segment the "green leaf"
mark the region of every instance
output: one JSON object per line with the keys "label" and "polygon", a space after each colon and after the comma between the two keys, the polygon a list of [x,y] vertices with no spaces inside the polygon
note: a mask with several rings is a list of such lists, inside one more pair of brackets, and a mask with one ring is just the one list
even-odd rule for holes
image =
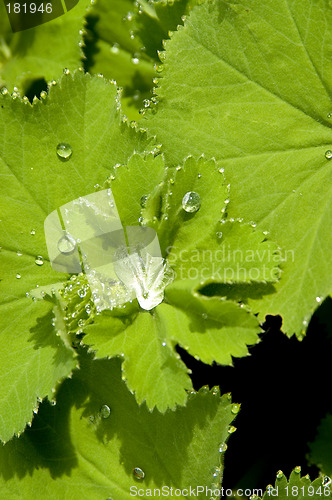
{"label": "green leaf", "polygon": [[319,500],[322,498],[332,498],[331,484],[331,480],[320,477],[311,482],[309,475],[301,477],[301,467],[296,467],[292,472],[288,481],[284,474],[280,470],[277,474],[277,478],[274,487],[270,484],[268,487],[262,498],[263,500],[267,500],[273,497],[282,500],[286,500],[290,498],[303,499],[311,498],[315,500]]}
{"label": "green leaf", "polygon": [[[73,76],[67,75],[62,78],[58,86],[52,87],[49,98],[32,106],[5,95],[0,97],[0,172],[2,183],[1,210],[0,258],[1,278],[0,287],[1,367],[0,412],[2,416],[0,438],[7,441],[14,432],[22,432],[26,422],[30,421],[37,399],[51,394],[58,381],[69,374],[75,365],[72,350],[68,351],[56,336],[51,324],[50,310],[52,306],[48,303],[33,302],[25,295],[40,287],[59,288],[58,282],[68,279],[66,275],[52,270],[48,259],[44,231],[44,220],[51,211],[72,200],[94,191],[94,185],[105,180],[117,161],[126,162],[134,150],[141,151],[148,146],[145,136],[121,123],[115,98],[117,94],[116,88],[100,79],[86,76],[79,72]],[[61,141],[72,145],[72,155],[68,161],[61,161],[56,152],[56,147]],[[32,336],[37,324],[37,332]]]}
{"label": "green leaf", "polygon": [[[115,360],[81,361],[81,370],[75,372],[72,380],[65,381],[59,391],[56,406],[52,407],[47,403],[43,403],[31,427],[19,439],[15,438],[9,443],[0,449],[0,482],[2,495],[9,500],[17,498],[36,498],[43,484],[43,495],[54,500],[69,495],[74,499],[104,500],[109,497],[118,500],[128,500],[132,497],[130,488],[142,489],[144,497],[149,496],[149,490],[164,487],[181,489],[200,486],[217,489],[223,473],[223,455],[218,451],[222,443],[224,448],[229,436],[228,429],[234,417],[230,395],[219,396],[218,391],[203,390],[190,396],[187,407],[162,415],[156,411],[151,413],[144,406],[139,407],[120,378],[120,362]],[[146,473],[143,480],[136,479],[133,474],[134,467],[138,467]],[[206,497],[201,493],[198,498]]]}
{"label": "green leaf", "polygon": [[[80,0],[76,6],[65,14],[51,21],[28,30],[12,33],[8,22],[3,42],[6,47],[2,65],[0,65],[0,85],[12,90],[14,86],[24,95],[35,80],[43,79],[49,82],[57,77],[65,68],[73,70],[81,66],[82,50],[80,46],[83,42],[83,34],[79,31],[84,29],[86,12],[91,4],[91,0]],[[0,4],[0,17],[7,18],[4,5]]]}
{"label": "green leaf", "polygon": [[330,476],[332,475],[332,458],[331,454],[332,444],[332,414],[327,414],[320,424],[318,428],[317,435],[314,441],[309,444],[310,451],[308,456],[310,463],[314,464],[324,473]]}
{"label": "green leaf", "polygon": [[157,311],[167,329],[169,337],[178,343],[197,359],[210,364],[214,361],[224,365],[232,365],[232,357],[242,357],[248,355],[247,345],[252,345],[258,343],[259,323],[256,317],[250,314],[236,303],[215,297],[205,297],[192,290],[192,284],[191,280],[176,281],[167,287],[165,296],[168,303],[158,307]]}
{"label": "green leaf", "polygon": [[[287,251],[283,277],[273,294],[266,295],[260,300],[250,301],[251,307],[263,317],[267,314],[282,314],[285,333],[301,336],[318,301],[330,294],[331,259],[327,259],[331,246],[331,185],[330,181],[332,164],[324,152],[332,149],[331,128],[332,107],[330,98],[332,77],[328,70],[332,43],[332,11],[324,0],[306,0],[301,3],[278,0],[272,4],[250,0],[236,2],[216,0],[193,9],[183,28],[178,30],[166,44],[165,62],[156,97],[158,105],[154,113],[149,113],[145,126],[162,142],[168,163],[174,165],[186,154],[214,156],[231,186],[228,215],[234,218],[243,217],[245,221],[256,221],[258,229],[270,231],[270,238]],[[251,296],[258,296],[253,286]]]}

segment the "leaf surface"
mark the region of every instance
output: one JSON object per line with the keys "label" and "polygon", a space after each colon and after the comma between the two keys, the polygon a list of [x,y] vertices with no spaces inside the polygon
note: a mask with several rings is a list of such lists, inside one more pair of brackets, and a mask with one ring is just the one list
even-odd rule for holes
{"label": "leaf surface", "polygon": [[[104,182],[117,161],[125,162],[135,150],[139,151],[148,146],[145,137],[121,122],[115,98],[117,94],[116,88],[97,78],[92,78],[78,72],[73,76],[65,75],[56,87],[52,87],[48,98],[31,106],[6,95],[0,97],[0,170],[1,186],[0,209],[1,213],[0,290],[1,386],[0,392],[1,440],[8,440],[14,432],[21,432],[32,417],[32,412],[37,406],[37,398],[53,397],[53,391],[61,379],[69,375],[76,364],[73,351],[67,347],[56,336],[52,325],[51,304],[44,302],[35,302],[25,295],[42,287],[59,288],[58,283],[67,279],[67,275],[53,271],[48,260],[44,231],[44,220],[49,213],[64,204],[94,191],[94,184]],[[62,142],[70,143],[73,155],[66,161],[61,161],[56,152],[57,145]]]}
{"label": "leaf surface", "polygon": [[[59,392],[57,404],[53,407],[46,403],[42,405],[30,429],[19,439],[15,438],[0,450],[0,481],[2,494],[9,500],[20,498],[41,498],[40,484],[44,484],[42,495],[54,500],[60,498],[104,500],[110,498],[125,500],[132,498],[129,488],[143,489],[143,495],[149,496],[148,490],[165,486],[181,489],[200,486],[217,487],[223,473],[223,455],[219,451],[220,444],[225,444],[229,436],[228,429],[234,417],[230,395],[219,396],[217,391],[202,390],[190,396],[187,407],[162,415],[158,411],[149,412],[143,404],[140,408],[120,378],[120,364],[118,360],[81,361],[81,370],[75,372],[72,380],[65,381]],[[134,467],[138,467],[146,474],[142,481],[133,476]],[[205,498],[201,492],[197,498]]]}
{"label": "leaf surface", "polygon": [[272,239],[287,251],[283,277],[275,292],[251,303],[253,309],[260,312],[262,318],[267,314],[282,314],[285,333],[302,335],[318,302],[331,293],[331,185],[330,181],[332,165],[327,152],[332,149],[331,122],[331,73],[328,69],[332,44],[332,10],[325,1],[306,0],[302,3],[279,0],[273,4],[251,0],[237,2],[218,0],[194,8],[183,27],[166,43],[165,64],[156,94],[158,105],[154,113],[148,116],[146,126],[162,142],[168,163],[174,165],[186,154],[214,156],[231,186],[228,214],[231,218],[243,217],[245,221],[255,221],[261,230],[268,230]]}

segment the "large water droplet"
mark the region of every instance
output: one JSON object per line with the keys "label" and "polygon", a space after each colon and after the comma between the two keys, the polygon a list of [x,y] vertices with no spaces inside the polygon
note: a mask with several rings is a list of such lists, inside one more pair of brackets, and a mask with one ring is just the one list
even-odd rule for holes
{"label": "large water droplet", "polygon": [[326,159],[331,160],[332,158],[332,152],[331,150],[327,150],[325,153],[325,155]]}
{"label": "large water droplet", "polygon": [[58,242],[57,246],[59,251],[64,254],[68,254],[72,253],[75,249],[76,245],[76,242],[72,236],[68,234],[62,236]]}
{"label": "large water droplet", "polygon": [[44,262],[43,257],[39,255],[39,256],[36,257],[35,261],[36,265],[41,266],[42,266]]}
{"label": "large water droplet", "polygon": [[145,475],[144,471],[140,468],[139,467],[135,467],[133,470],[133,475],[137,478],[141,480],[144,479]]}
{"label": "large water droplet", "polygon": [[193,191],[190,191],[185,194],[182,200],[182,206],[185,211],[189,213],[194,213],[198,211],[201,205],[201,202],[199,194]]}
{"label": "large water droplet", "polygon": [[71,157],[72,153],[72,148],[69,144],[65,143],[62,143],[58,144],[56,149],[57,155],[61,158],[65,159],[69,159]]}
{"label": "large water droplet", "polygon": [[111,411],[108,405],[103,405],[100,410],[100,414],[102,418],[106,419],[110,416],[111,412]]}

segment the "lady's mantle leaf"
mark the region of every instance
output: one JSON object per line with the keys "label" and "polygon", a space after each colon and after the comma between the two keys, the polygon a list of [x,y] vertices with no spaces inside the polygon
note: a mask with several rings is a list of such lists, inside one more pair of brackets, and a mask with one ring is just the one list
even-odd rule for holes
{"label": "lady's mantle leaf", "polygon": [[[32,417],[32,411],[37,407],[37,398],[50,397],[58,381],[69,374],[75,365],[73,352],[64,347],[57,337],[51,323],[50,304],[33,302],[25,294],[42,287],[67,279],[66,275],[53,271],[48,260],[44,232],[44,220],[51,211],[80,196],[94,191],[94,184],[103,182],[117,161],[126,162],[135,149],[139,151],[148,146],[145,137],[121,123],[116,101],[117,92],[115,87],[97,78],[92,78],[79,72],[73,76],[64,76],[56,87],[52,87],[49,98],[32,106],[7,96],[0,96],[0,168],[1,186],[0,209],[1,215],[0,230],[0,264],[1,268],[0,297],[1,380],[0,389],[1,439],[8,440],[14,432],[21,432]],[[62,161],[57,154],[57,145],[63,142],[70,144],[73,153],[67,161]]]}
{"label": "lady's mantle leaf", "polygon": [[[8,500],[19,498],[36,498],[36,488],[43,484],[43,495],[52,500],[68,497],[75,499],[104,500],[108,498],[119,500],[128,500],[132,497],[130,488],[144,489],[144,498],[149,496],[148,490],[165,487],[181,489],[200,486],[217,489],[223,473],[223,455],[229,435],[228,430],[234,417],[230,395],[219,396],[218,391],[210,391],[202,389],[199,393],[190,395],[187,407],[162,415],[156,411],[151,413],[144,406],[138,407],[134,398],[120,379],[120,362],[115,360],[105,360],[91,361],[87,360],[80,362],[82,369],[74,373],[73,380],[66,380],[59,391],[56,407],[52,407],[47,403],[43,404],[30,429],[19,439],[15,438],[0,450],[0,486],[2,494]],[[144,479],[138,480],[133,474],[134,467],[139,467],[145,474]],[[202,493],[197,498],[206,498]]]}
{"label": "lady's mantle leaf", "polygon": [[264,317],[266,313],[283,315],[284,330],[290,335],[304,331],[311,315],[318,302],[331,293],[331,249],[332,245],[331,216],[331,180],[332,121],[330,56],[332,48],[332,9],[325,0],[305,0],[301,3],[278,0],[274,3],[245,0],[239,2],[216,0],[193,9],[184,26],[166,43],[165,64],[157,94],[157,112],[150,115],[147,123],[149,130],[163,143],[167,161],[176,165],[186,154],[214,156],[220,168],[224,168],[226,177],[231,186],[228,216],[257,222],[257,227],[270,232],[271,238],[288,251],[283,278],[274,293],[252,303],[252,307]]}
{"label": "lady's mantle leaf", "polygon": [[[140,223],[153,226],[158,234],[162,251],[168,263],[175,271],[175,282],[165,287],[165,301],[149,312],[139,309],[135,300],[127,312],[122,307],[93,317],[93,323],[83,329],[86,334],[84,341],[95,351],[97,358],[123,356],[123,377],[140,404],[145,400],[150,410],[156,406],[161,412],[186,402],[186,390],[191,389],[191,382],[185,366],[176,354],[175,345],[179,344],[196,357],[207,363],[232,364],[232,356],[240,357],[248,354],[247,346],[257,343],[260,329],[258,320],[238,304],[218,297],[211,298],[199,294],[197,289],[214,284],[247,284],[253,282],[265,283],[276,280],[280,255],[274,255],[277,249],[275,244],[266,240],[264,234],[247,224],[242,224],[238,220],[220,222],[228,202],[228,190],[221,172],[216,169],[215,162],[211,160],[188,158],[183,165],[167,170],[163,180],[163,157],[133,155],[127,166],[117,166],[109,182],[120,215],[127,224]],[[195,189],[200,198],[200,209],[193,213],[187,213],[183,207],[183,198],[186,193]],[[225,245],[228,253],[222,258],[217,258],[224,249]],[[223,231],[222,237],[217,236],[220,226]],[[131,193],[127,188],[128,184],[134,186]],[[234,257],[227,263],[229,255]],[[245,254],[250,251],[251,259]]]}

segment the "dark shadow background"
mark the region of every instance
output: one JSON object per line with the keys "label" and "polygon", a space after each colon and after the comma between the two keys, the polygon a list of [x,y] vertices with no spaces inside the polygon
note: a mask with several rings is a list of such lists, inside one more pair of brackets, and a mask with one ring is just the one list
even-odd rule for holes
{"label": "dark shadow background", "polygon": [[260,343],[250,349],[251,356],[240,359],[234,359],[234,367],[209,366],[197,361],[180,348],[178,350],[183,360],[192,371],[192,378],[195,390],[204,385],[220,385],[221,393],[232,392],[233,401],[241,403],[241,410],[234,423],[238,430],[230,437],[228,449],[225,456],[225,466],[223,484],[224,488],[265,488],[270,483],[274,484],[277,471],[281,470],[288,476],[294,467],[301,465],[303,475],[308,473],[313,481],[319,473],[317,467],[309,466],[306,456],[309,451],[307,443],[314,440],[320,421],[327,412],[332,412],[332,400],[330,396],[332,348],[331,320],[332,300],[327,299],[312,318],[306,337],[301,343],[293,336],[290,340],[280,331],[281,317],[267,317]]}

